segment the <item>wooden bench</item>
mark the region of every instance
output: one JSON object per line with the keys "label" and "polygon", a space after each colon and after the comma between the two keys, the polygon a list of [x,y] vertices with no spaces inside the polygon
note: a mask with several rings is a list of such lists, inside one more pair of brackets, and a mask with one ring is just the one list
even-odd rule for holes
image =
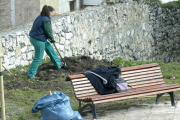
{"label": "wooden bench", "polygon": [[[155,103],[158,104],[161,96],[166,93],[170,94],[171,101],[171,105],[175,107],[174,95],[174,91],[180,90],[180,85],[176,84],[170,85],[165,84],[161,70],[158,64],[154,63],[155,64],[149,64],[131,67],[123,68],[121,69],[122,73],[122,77],[127,81],[129,85],[131,85],[133,89],[129,88],[130,90],[127,92],[102,95],[98,94],[90,82],[85,75],[81,74],[77,75],[72,75],[67,77],[66,81],[71,81],[74,91],[75,96],[79,102],[79,111],[81,114],[83,110],[88,106],[92,107],[93,118],[96,119],[96,111],[95,106],[96,104],[109,102],[123,100],[128,99],[135,98],[152,95],[157,95]],[[82,107],[81,106],[81,102],[92,102],[92,104],[87,104]]]}

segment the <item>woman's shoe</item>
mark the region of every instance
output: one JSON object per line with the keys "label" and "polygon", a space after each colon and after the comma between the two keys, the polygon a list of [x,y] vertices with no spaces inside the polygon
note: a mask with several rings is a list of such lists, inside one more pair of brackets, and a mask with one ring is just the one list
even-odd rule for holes
{"label": "woman's shoe", "polygon": [[57,68],[58,70],[61,69],[64,65],[64,63],[60,63],[62,64]]}
{"label": "woman's shoe", "polygon": [[61,68],[65,69],[69,69],[69,67],[65,65],[64,64]]}
{"label": "woman's shoe", "polygon": [[63,62],[57,69],[61,69],[61,68],[65,69],[69,69],[68,65],[67,67]]}

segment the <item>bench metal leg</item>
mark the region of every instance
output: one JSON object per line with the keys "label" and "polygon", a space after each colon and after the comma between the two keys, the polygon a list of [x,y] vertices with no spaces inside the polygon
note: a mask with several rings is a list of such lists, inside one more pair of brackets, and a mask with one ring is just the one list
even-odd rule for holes
{"label": "bench metal leg", "polygon": [[166,93],[160,93],[162,94],[157,94],[157,95],[156,99],[155,104],[159,104],[160,98]]}
{"label": "bench metal leg", "polygon": [[[172,92],[167,93],[170,95],[171,101],[171,105],[174,106],[175,106],[174,93]],[[160,98],[166,93],[161,93],[163,94],[157,94],[156,100],[155,104],[159,104]]]}
{"label": "bench metal leg", "polygon": [[81,115],[83,111],[86,107],[90,106],[88,107],[91,107],[93,116],[93,119],[97,119],[95,106],[92,102],[92,104],[87,104],[82,107],[81,106],[81,101],[79,101],[79,111]]}
{"label": "bench metal leg", "polygon": [[79,111],[81,115],[81,101],[79,99]]}
{"label": "bench metal leg", "polygon": [[167,93],[170,95],[171,101],[171,105],[174,106],[175,106],[174,93],[172,92]]}
{"label": "bench metal leg", "polygon": [[94,104],[92,104],[92,107],[93,119],[97,119],[96,113],[96,109]]}

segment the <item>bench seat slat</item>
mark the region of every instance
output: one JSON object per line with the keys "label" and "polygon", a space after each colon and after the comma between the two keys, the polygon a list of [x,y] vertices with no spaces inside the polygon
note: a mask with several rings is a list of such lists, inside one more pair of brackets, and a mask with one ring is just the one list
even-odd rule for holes
{"label": "bench seat slat", "polygon": [[90,80],[87,79],[85,80],[72,82],[73,83],[77,83],[84,82],[88,82]]}
{"label": "bench seat slat", "polygon": [[[129,90],[128,93],[131,93],[137,91],[142,91],[151,89],[165,87],[169,85],[163,84],[161,85],[156,85],[145,87],[140,88],[136,88],[132,90]],[[98,94],[98,95],[87,96],[78,98],[79,99],[87,99],[87,97],[89,97],[93,99],[94,98],[103,97],[112,96],[110,95],[114,96],[113,95],[125,94],[128,92],[124,92],[120,93],[116,93],[103,95]]]}
{"label": "bench seat slat", "polygon": [[90,89],[94,89],[94,87],[92,86],[88,87],[86,87],[74,89],[74,91],[77,91]]}
{"label": "bench seat slat", "polygon": [[115,101],[128,99],[140,97],[151,95],[164,93],[171,92],[175,91],[180,90],[180,88],[177,88],[173,89],[166,90],[160,91],[162,90],[158,91],[149,93],[146,93],[135,95],[122,97],[109,99],[105,100],[97,101],[93,101],[94,104],[103,103]]}
{"label": "bench seat slat", "polygon": [[75,94],[80,95],[78,94],[83,94],[87,93],[96,92],[96,90],[94,89],[90,89],[92,90],[80,91],[75,92]]}
{"label": "bench seat slat", "polygon": [[153,85],[158,85],[165,84],[164,80],[163,82],[152,83],[143,85],[133,86],[133,88],[138,88],[147,87]]}
{"label": "bench seat slat", "polygon": [[[163,77],[162,74],[163,73],[153,73],[155,74],[151,74],[139,76],[134,77],[124,78],[126,81],[129,80],[137,79],[150,77],[155,76],[159,76],[159,75]],[[122,75],[122,77],[123,77],[123,76]]]}
{"label": "bench seat slat", "polygon": [[126,82],[128,83],[131,83],[143,81],[152,80],[158,79],[162,79],[163,76],[161,75],[159,76],[150,77],[141,79],[130,80]]}
{"label": "bench seat slat", "polygon": [[123,68],[120,70],[123,72],[131,71],[136,70],[144,69],[148,68],[157,67],[160,65],[156,63],[152,63],[154,64],[148,64],[136,66]]}
{"label": "bench seat slat", "polygon": [[163,80],[164,79],[160,79],[156,80],[152,80],[141,82],[134,83],[128,84],[133,87],[133,86],[138,85],[144,84],[153,83],[162,82]]}
{"label": "bench seat slat", "polygon": [[[137,86],[137,85],[142,85],[142,84],[150,84],[151,83],[163,82],[163,79],[159,79],[159,80],[144,81],[144,82],[132,83],[132,84],[128,84],[131,85],[133,88],[136,88],[140,86]],[[79,88],[79,89],[75,89],[74,91],[78,91],[78,92],[76,92],[76,94],[83,94],[83,93],[88,93],[89,91],[91,91],[91,92],[95,92],[95,90],[93,86],[90,86],[91,87]],[[93,90],[83,91],[83,90],[87,90],[87,89],[93,89]],[[86,81],[87,82],[83,81],[83,83],[86,83],[90,81]],[[82,83],[82,82],[79,82],[79,83]],[[136,85],[136,86],[135,85]]]}
{"label": "bench seat slat", "polygon": [[122,75],[123,78],[128,78],[129,77],[143,75],[148,74],[161,73],[161,70],[155,70],[153,71],[148,71],[144,72],[136,73],[133,74],[133,73],[125,75]]}
{"label": "bench seat slat", "polygon": [[[88,83],[90,81],[86,78],[87,79],[83,78],[85,79],[81,79],[79,80],[78,78],[78,81],[73,81],[72,79],[72,83],[75,85],[76,85],[77,82],[77,84]],[[150,77],[147,78],[135,80],[127,81],[129,83],[141,81],[146,80],[150,80]],[[155,79],[159,78],[162,78],[162,75],[154,77],[151,77],[152,79],[157,78]],[[124,78],[125,80],[127,79],[125,78]],[[74,83],[75,83],[75,84],[74,84]]]}
{"label": "bench seat slat", "polygon": [[[154,83],[150,85],[152,86],[148,85],[145,85],[133,88],[133,91],[131,88],[128,92],[134,92],[134,90],[137,91],[141,91],[150,89],[163,87],[166,86],[170,86],[168,85],[167,85],[163,82],[162,82],[158,84],[154,84]],[[77,99],[87,99],[88,97],[92,98],[97,97],[95,98],[99,97],[113,95],[122,94],[127,93],[125,92],[123,93],[116,93],[104,95],[101,95],[97,93],[96,95],[88,96],[84,96]]]}
{"label": "bench seat slat", "polygon": [[77,75],[72,75],[67,77],[66,80],[67,81],[69,81],[73,79],[84,78],[85,78],[87,77],[83,74],[79,74]]}
{"label": "bench seat slat", "polygon": [[86,78],[82,78],[70,80],[73,82],[81,81],[88,80],[87,76]]}
{"label": "bench seat slat", "polygon": [[[141,91],[151,89],[158,88],[166,86],[169,86],[165,84],[161,84],[163,85],[155,85],[146,87],[136,88],[132,90],[131,89],[128,91],[129,93],[132,92],[137,91]],[[102,97],[105,97],[111,95],[125,94],[127,92],[121,92],[123,93],[117,93],[102,95],[99,94],[97,95],[88,96],[86,97],[87,96],[78,98],[79,99],[87,99],[87,97],[93,98],[97,97],[96,98],[104,96]]]}
{"label": "bench seat slat", "polygon": [[[75,95],[76,97],[77,98],[85,96],[95,95],[99,94],[96,92],[91,92],[93,93],[89,93],[80,95]],[[87,98],[88,98],[88,97],[87,96]]]}
{"label": "bench seat slat", "polygon": [[88,87],[93,85],[91,83],[89,84],[78,85],[74,85],[73,87],[74,89],[79,88]]}
{"label": "bench seat slat", "polygon": [[162,86],[158,88],[148,89],[141,91],[142,90],[134,91],[127,92],[115,94],[110,94],[107,96],[108,95],[105,96],[101,95],[101,97],[91,98],[93,101],[103,100],[104,99],[108,99],[120,97],[129,96],[139,94],[147,93],[152,92],[158,91],[162,90],[160,91],[167,90],[176,88],[180,88],[180,85],[171,85],[167,86]]}
{"label": "bench seat slat", "polygon": [[[153,67],[155,68],[150,68],[138,70],[130,71],[126,72],[122,72],[122,75],[130,74],[144,72],[148,71],[161,70],[160,67]],[[122,69],[123,69],[123,68],[122,67]]]}
{"label": "bench seat slat", "polygon": [[90,83],[90,81],[84,81],[80,82],[72,83],[73,85],[77,85],[81,84]]}
{"label": "bench seat slat", "polygon": [[100,97],[103,95],[97,94],[94,95],[86,96],[76,98],[79,100],[84,100],[89,98]]}

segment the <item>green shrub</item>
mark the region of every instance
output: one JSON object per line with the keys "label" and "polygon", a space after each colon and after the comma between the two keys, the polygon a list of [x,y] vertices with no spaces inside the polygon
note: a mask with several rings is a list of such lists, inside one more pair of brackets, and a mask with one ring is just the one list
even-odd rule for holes
{"label": "green shrub", "polygon": [[174,6],[179,6],[180,4],[180,0],[176,1],[174,1],[162,4],[162,6],[161,4],[162,8],[171,8],[169,9],[176,7]]}
{"label": "green shrub", "polygon": [[[176,1],[174,1],[166,3],[163,4],[161,0],[148,0],[151,2],[159,2],[160,6],[163,8],[169,8],[170,9],[175,7],[176,6],[180,6],[180,0]],[[138,1],[140,0],[136,0],[134,1]]]}

